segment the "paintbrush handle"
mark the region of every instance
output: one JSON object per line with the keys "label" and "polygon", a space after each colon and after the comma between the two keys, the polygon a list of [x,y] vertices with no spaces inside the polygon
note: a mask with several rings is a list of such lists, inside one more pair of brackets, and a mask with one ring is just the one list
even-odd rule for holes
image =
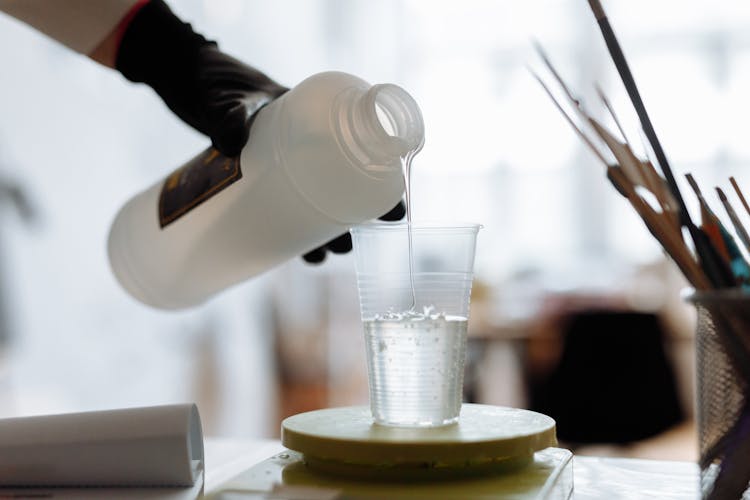
{"label": "paintbrush handle", "polygon": [[594,14],[597,21],[601,19],[606,17],[606,14],[599,0],[589,0],[589,4]]}
{"label": "paintbrush handle", "polygon": [[657,137],[638,90],[637,86],[621,48],[602,6],[598,0],[588,0],[599,25],[607,47],[641,123],[644,132],[653,149],[654,153],[677,203],[681,224],[687,228],[695,245],[696,250],[709,278],[717,288],[730,287],[735,285],[731,271],[721,259],[716,250],[702,231],[695,226],[691,219],[672,172],[665,154]]}
{"label": "paintbrush handle", "polygon": [[716,190],[722,203],[739,238],[742,242],[748,252],[750,252],[750,237],[728,199],[721,189],[722,188],[716,187]]}
{"label": "paintbrush handle", "polygon": [[645,134],[654,151],[656,158],[677,201],[683,223],[688,220],[687,210],[676,183],[664,151],[659,141],[639,92],[635,81],[619,44],[616,40],[614,33],[606,16],[598,19],[601,30],[611,35],[605,37],[606,44],[615,63],[616,67],[638,116]]}
{"label": "paintbrush handle", "polygon": [[733,187],[743,206],[750,216],[750,206],[746,200],[736,181],[733,176],[729,178],[729,179]]}
{"label": "paintbrush handle", "polygon": [[732,272],[728,265],[722,258],[714,246],[710,241],[707,235],[689,220],[687,227],[693,241],[702,265],[706,270],[706,274],[710,277],[716,288],[730,288],[737,285],[736,281]]}
{"label": "paintbrush handle", "polygon": [[707,290],[712,288],[711,283],[685,246],[680,236],[679,230],[674,228],[664,216],[657,213],[636,193],[632,185],[619,167],[608,167],[608,177],[615,186],[629,201],[644,222],[649,231],[660,243],[664,249],[681,270],[683,274],[694,287],[699,290]]}
{"label": "paintbrush handle", "polygon": [[682,221],[686,223],[690,218],[673,175],[667,159],[659,141],[639,92],[638,88],[624,54],[603,8],[599,0],[589,0],[590,6],[596,18],[602,32],[604,39],[614,63],[638,116],[645,134],[653,149],[658,162],[662,169],[666,179],[677,201]]}

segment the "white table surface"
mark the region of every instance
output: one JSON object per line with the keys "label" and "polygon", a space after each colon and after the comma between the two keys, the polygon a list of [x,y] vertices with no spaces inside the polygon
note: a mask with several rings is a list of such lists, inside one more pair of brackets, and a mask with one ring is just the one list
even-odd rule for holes
{"label": "white table surface", "polygon": [[[683,462],[575,456],[574,461],[574,489],[573,498],[577,500],[587,500],[644,499],[649,498],[670,500],[675,499],[699,499],[698,483],[699,469],[695,463]],[[284,449],[278,440],[247,440],[208,438],[205,445],[206,460],[205,491],[209,493],[214,492],[221,484],[234,476]]]}

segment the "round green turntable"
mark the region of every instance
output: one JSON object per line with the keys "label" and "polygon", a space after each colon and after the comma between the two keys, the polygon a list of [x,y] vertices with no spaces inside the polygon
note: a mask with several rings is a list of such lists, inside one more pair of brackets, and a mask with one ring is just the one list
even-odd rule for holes
{"label": "round green turntable", "polygon": [[556,447],[555,421],[544,415],[526,410],[464,403],[458,423],[442,427],[426,428],[386,427],[373,423],[369,407],[349,407],[318,410],[289,417],[282,424],[282,444],[288,449],[257,464],[223,484],[205,498],[220,500],[236,500],[261,498],[296,499],[376,499],[401,500],[480,499],[499,498],[521,500],[569,499],[573,489],[572,453]]}
{"label": "round green turntable", "polygon": [[465,403],[458,423],[439,427],[393,427],[374,424],[369,407],[349,407],[325,409],[299,414],[282,421],[282,445],[302,454],[306,465],[314,471],[333,475],[371,479],[432,479],[451,476],[473,476],[501,472],[526,465],[532,460],[534,452],[556,445],[555,422],[550,417],[527,410]]}

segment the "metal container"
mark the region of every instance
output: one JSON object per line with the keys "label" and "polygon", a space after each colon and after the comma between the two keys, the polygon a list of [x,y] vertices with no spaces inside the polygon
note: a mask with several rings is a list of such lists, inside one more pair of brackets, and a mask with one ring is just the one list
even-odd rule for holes
{"label": "metal container", "polygon": [[733,290],[697,292],[688,297],[688,301],[694,304],[697,310],[696,349],[696,396],[702,497],[711,499],[740,498],[750,494],[748,486],[750,479],[750,362],[750,291]]}

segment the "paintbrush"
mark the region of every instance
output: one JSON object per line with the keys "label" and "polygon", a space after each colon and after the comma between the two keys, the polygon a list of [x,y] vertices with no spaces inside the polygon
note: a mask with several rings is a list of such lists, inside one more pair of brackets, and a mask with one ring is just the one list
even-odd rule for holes
{"label": "paintbrush", "polygon": [[718,186],[716,190],[723,205],[740,239],[749,253],[750,251],[750,237],[744,227],[725,194]]}
{"label": "paintbrush", "polygon": [[597,20],[609,51],[618,72],[639,118],[641,125],[662,169],[666,179],[680,207],[681,216],[684,222],[688,222],[690,218],[681,196],[665,155],[644,105],[631,71],[604,10],[599,0],[589,0],[589,4]]}
{"label": "paintbrush", "polygon": [[[644,181],[646,187],[656,196],[665,212],[676,212],[677,205],[665,181],[656,171],[649,159],[643,160],[638,159],[638,166]],[[633,152],[633,147],[628,139],[624,129],[613,107],[601,88],[597,85],[595,86],[597,93],[621,134],[625,144]],[[637,155],[633,154],[634,158]]]}
{"label": "paintbrush", "polygon": [[[539,83],[569,124],[589,148],[592,152],[605,166],[609,166],[610,164],[601,152],[595,145],[591,139],[577,126],[575,122],[556,99],[551,91],[538,74],[531,69],[531,68],[526,67],[531,74]],[[572,95],[568,94],[569,98],[573,100]],[[567,93],[567,88],[563,87]]]}
{"label": "paintbrush", "polygon": [[710,208],[692,174],[688,173],[685,176],[688,182],[698,199],[701,210],[701,229],[705,232],[721,255],[728,261],[731,259],[722,234],[722,229],[720,220]]}
{"label": "paintbrush", "polygon": [[[625,142],[621,143],[601,124],[584,110],[580,99],[576,97],[552,63],[542,46],[535,41],[534,46],[538,54],[554,79],[562,90],[570,105],[577,113],[583,122],[587,124],[605,144],[612,153],[626,176],[632,184],[642,187],[651,192],[660,204],[663,214],[673,226],[680,228],[678,206],[665,181],[656,171],[650,161],[643,162],[634,154],[630,145],[623,127],[603,91],[597,86],[597,92],[618,128]],[[539,76],[529,69],[542,86],[569,123],[575,128],[578,134],[607,167],[612,166],[603,157],[600,151],[593,145],[593,141],[576,125]],[[608,170],[608,176],[613,184],[623,195],[627,197],[618,184],[611,179],[611,171]],[[682,238],[681,233],[678,228],[678,234]]]}
{"label": "paintbrush", "polygon": [[[620,164],[611,164],[587,134],[578,126],[539,75],[530,68],[527,68],[544,90],[568,123],[607,169],[607,177],[616,189],[628,200],[644,222],[647,228],[676,263],[690,283],[697,289],[703,290],[711,288],[711,284],[683,242],[679,224],[676,220],[674,213],[662,208],[662,212],[657,212],[643,200],[636,190],[636,185],[647,187],[639,169],[643,165],[627,145],[619,142],[601,125],[584,111],[575,97],[544,53],[541,47],[536,47],[548,68],[562,88],[570,104],[576,109],[584,121],[588,122],[596,133],[608,147]],[[659,192],[652,192],[663,208],[669,204],[662,200]],[[663,184],[663,179],[653,170],[653,175]],[[665,189],[660,194],[669,192]],[[621,165],[627,165],[627,169]]]}
{"label": "paintbrush", "polygon": [[[595,86],[600,98],[609,112],[624,140],[623,145],[584,109],[580,99],[576,97],[552,63],[546,52],[538,42],[534,41],[534,47],[548,70],[563,92],[569,103],[581,119],[593,130],[612,152],[630,181],[634,184],[644,187],[656,197],[665,213],[669,213],[672,219],[676,206],[674,199],[664,181],[655,170],[650,162],[643,162],[633,153],[624,130],[614,110],[602,90]],[[589,147],[606,166],[610,166],[593,142],[574,122],[554,96],[542,79],[532,70],[528,68],[566,119]]]}
{"label": "paintbrush", "polygon": [[616,126],[620,132],[625,143],[632,151],[632,147],[623,127],[609,100],[604,93],[600,86],[598,84],[594,86],[597,94],[612,118]]}
{"label": "paintbrush", "polygon": [[644,222],[649,231],[659,242],[667,253],[677,265],[688,281],[698,290],[706,290],[712,287],[710,282],[685,245],[679,232],[663,214],[658,213],[639,196],[630,182],[624,174],[621,168],[609,167],[608,172],[608,177],[618,191],[626,197]]}
{"label": "paintbrush", "polygon": [[[663,179],[656,173],[652,166],[641,161],[627,144],[619,142],[603,125],[596,120],[589,117],[589,122],[594,131],[607,146],[632,184],[647,190],[655,197],[662,209],[663,213],[675,221],[675,227],[680,228],[679,220],[676,215],[674,199],[665,184]],[[651,172],[647,168],[651,166]]]}
{"label": "paintbrush", "polygon": [[750,216],[750,207],[738,185],[734,177],[730,177],[729,179],[735,191],[746,211]]}
{"label": "paintbrush", "polygon": [[707,274],[714,285],[720,288],[733,286],[734,280],[732,274],[706,235],[692,222],[668,162],[644,105],[636,84],[625,57],[604,10],[599,0],[589,0],[589,4],[596,18],[610,54],[637,114],[643,129],[675,199],[677,203],[681,224],[687,228],[693,240],[697,252]]}
{"label": "paintbrush", "polygon": [[698,198],[701,208],[701,228],[711,240],[715,247],[726,261],[728,263],[737,283],[745,289],[749,289],[750,283],[750,267],[744,257],[731,233],[726,229],[724,225],[711,209],[704,197],[697,183],[691,174],[687,173],[686,177],[690,185]]}

